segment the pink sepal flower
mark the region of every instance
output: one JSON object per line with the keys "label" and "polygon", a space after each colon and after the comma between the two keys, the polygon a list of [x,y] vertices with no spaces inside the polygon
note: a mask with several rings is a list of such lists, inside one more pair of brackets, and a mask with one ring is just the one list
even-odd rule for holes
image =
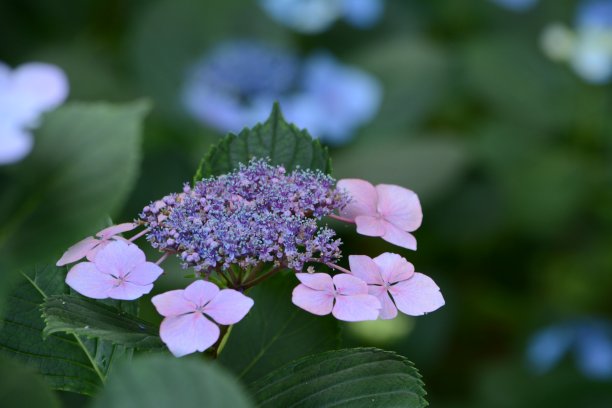
{"label": "pink sepal flower", "polygon": [[108,298],[124,300],[134,300],[150,292],[153,287],[153,282],[164,272],[159,266],[146,260],[144,252],[134,244],[121,241],[111,241],[95,255],[94,262],[81,262],[72,267],[66,276],[66,282],[72,289],[85,296],[96,299],[103,299]]}
{"label": "pink sepal flower", "polygon": [[253,300],[233,289],[226,289],[220,290],[215,284],[205,281],[199,280],[194,282],[183,290],[174,290],[153,297],[152,302],[160,314],[165,317],[160,326],[160,337],[175,357],[180,357],[198,351],[202,352],[216,343],[220,335],[220,328],[208,318],[221,325],[230,325],[239,322],[249,311],[254,304]]}
{"label": "pink sepal flower", "polygon": [[349,274],[339,274],[332,277],[324,273],[297,273],[296,277],[302,282],[293,290],[292,302],[297,306],[311,313],[322,316],[331,313],[339,320],[352,321],[375,320],[378,316],[381,305],[377,298],[368,294],[368,288],[365,282]]}
{"label": "pink sepal flower", "polygon": [[421,225],[422,217],[422,209],[417,195],[410,190],[396,185],[381,184],[374,186],[365,180],[357,179],[341,179],[337,184],[338,188],[347,192],[352,199],[346,207],[340,212],[340,216],[356,223],[358,233],[368,236],[380,237],[393,244],[416,251],[417,246],[416,239],[410,232],[415,231]]}
{"label": "pink sepal flower", "polygon": [[105,228],[98,232],[95,237],[88,237],[76,243],[67,250],[56,264],[56,266],[63,266],[67,264],[75,262],[85,257],[90,261],[93,261],[98,251],[108,245],[113,239],[121,238],[116,235],[136,229],[137,224],[133,223],[124,223]]}
{"label": "pink sepal flower", "polygon": [[412,264],[398,254],[384,253],[373,259],[364,255],[349,255],[349,263],[352,274],[366,282],[370,293],[378,298],[382,306],[380,313],[380,319],[391,319],[396,317],[398,309],[407,315],[416,316],[431,312],[439,308],[445,304],[439,288],[432,279],[423,274],[415,272]]}

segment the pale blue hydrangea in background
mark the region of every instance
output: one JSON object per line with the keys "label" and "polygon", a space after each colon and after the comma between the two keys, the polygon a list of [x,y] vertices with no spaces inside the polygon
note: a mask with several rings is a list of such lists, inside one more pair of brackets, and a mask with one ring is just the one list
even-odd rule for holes
{"label": "pale blue hydrangea in background", "polygon": [[302,60],[286,50],[250,41],[237,41],[220,45],[195,65],[184,87],[183,100],[187,109],[196,119],[222,132],[235,132],[265,120],[274,101],[279,101],[286,119],[301,128],[306,128],[314,137],[318,137],[331,144],[341,144],[350,140],[358,128],[372,119],[379,109],[383,92],[378,81],[367,73],[357,68],[341,64],[330,54],[320,52]]}
{"label": "pale blue hydrangea in background", "polygon": [[360,28],[369,28],[378,22],[384,12],[384,2],[380,0],[260,0],[263,9],[275,20],[299,32],[310,34],[318,33],[327,30],[336,20],[343,19],[353,26]]}
{"label": "pale blue hydrangea in background", "polygon": [[504,7],[516,11],[524,11],[529,9],[533,7],[539,0],[491,0],[499,5]]}
{"label": "pale blue hydrangea in background", "polygon": [[41,114],[58,106],[65,100],[68,94],[68,81],[62,70],[53,65],[41,63],[29,63],[12,70],[0,61],[0,165],[18,162],[30,152],[33,146],[33,138],[31,131],[38,126]]}
{"label": "pale blue hydrangea in background", "polygon": [[606,84],[612,79],[612,0],[590,0],[581,3],[577,12],[575,28],[571,29],[559,23],[552,24],[544,30],[541,41],[544,52],[552,59],[569,63],[576,73],[586,81],[595,84]]}
{"label": "pale blue hydrangea in background", "polygon": [[600,380],[612,380],[612,325],[606,321],[594,319],[584,319],[577,321],[567,322],[545,328],[536,333],[531,340],[527,352],[527,356],[530,364],[535,371],[542,373],[549,371],[569,352],[573,352],[578,369],[587,377]]}

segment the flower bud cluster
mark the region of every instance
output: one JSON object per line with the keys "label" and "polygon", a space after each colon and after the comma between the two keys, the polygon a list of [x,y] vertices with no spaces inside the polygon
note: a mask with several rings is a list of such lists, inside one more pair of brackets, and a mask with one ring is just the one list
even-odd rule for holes
{"label": "flower bud cluster", "polygon": [[314,258],[321,262],[333,262],[341,258],[340,240],[335,238],[335,232],[325,227],[319,227],[317,221],[322,217],[343,209],[349,201],[349,197],[335,188],[335,180],[319,171],[298,169],[288,173],[283,166],[272,166],[268,160],[254,159],[246,165],[242,165],[232,173],[199,181],[192,187],[185,185],[182,193],[169,195],[145,207],[140,215],[149,231],[146,237],[153,247],[164,252],[176,253],[183,262],[184,267],[192,267],[198,272],[208,272],[220,268],[225,270],[234,265],[246,270],[265,262],[302,272],[305,263]]}

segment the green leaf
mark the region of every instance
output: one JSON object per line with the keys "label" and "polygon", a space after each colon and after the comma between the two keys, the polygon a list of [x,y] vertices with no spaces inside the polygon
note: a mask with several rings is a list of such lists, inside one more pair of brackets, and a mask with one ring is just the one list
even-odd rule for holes
{"label": "green leaf", "polygon": [[159,355],[151,355],[138,358],[129,364],[122,365],[114,372],[113,376],[93,404],[93,408],[165,408],[169,407],[194,408],[247,408],[252,406],[247,395],[237,381],[214,363],[187,359],[177,359],[171,356]]}
{"label": "green leaf", "polygon": [[104,340],[130,348],[149,349],[164,348],[158,334],[158,330],[147,322],[136,317],[125,313],[114,307],[84,298],[72,295],[55,295],[47,298],[42,306],[43,316],[46,326],[42,334],[46,336],[59,332],[65,332]]}
{"label": "green leaf", "polygon": [[148,104],[140,102],[120,105],[80,103],[67,104],[45,116],[41,126],[35,132],[34,150],[25,160],[12,168],[0,201],[0,256],[9,266],[10,271],[32,264],[58,259],[62,252],[76,241],[90,234],[103,225],[105,219],[119,209],[135,181],[140,160],[140,142],[143,117],[148,110]]}
{"label": "green leaf", "polygon": [[218,360],[247,382],[259,378],[294,359],[307,355],[332,349],[338,345],[338,324],[331,316],[324,317],[314,316],[291,304],[291,291],[298,283],[294,277],[279,275],[253,288],[247,295],[255,300],[255,306],[241,322],[233,327],[227,343]]}
{"label": "green leaf", "polygon": [[58,408],[62,406],[56,396],[42,378],[30,370],[15,362],[5,359],[0,359],[0,377],[2,380],[0,383],[0,400],[4,406],[15,408],[35,408],[39,407],[52,408]]}
{"label": "green leaf", "polygon": [[316,169],[327,173],[331,173],[331,161],[327,149],[321,145],[318,140],[313,140],[306,130],[300,130],[295,125],[287,123],[283,117],[279,105],[275,102],[270,116],[264,123],[260,123],[249,129],[245,129],[237,135],[230,134],[213,146],[204,157],[194,178],[195,182],[207,177],[226,174],[237,168],[240,163],[246,164],[252,157],[270,158],[272,164],[283,165],[288,171],[299,167],[305,169]]}
{"label": "green leaf", "polygon": [[53,295],[67,294],[69,288],[64,284],[65,268],[46,267],[42,269],[36,269],[30,274],[26,275],[10,295],[3,326],[0,330],[0,355],[20,361],[35,370],[44,377],[48,384],[54,389],[69,391],[90,395],[96,393],[103,384],[114,362],[121,359],[131,357],[132,351],[121,346],[115,346],[109,342],[70,334],[53,334],[43,339],[44,322],[41,316],[40,308],[45,299]]}
{"label": "green leaf", "polygon": [[410,361],[395,353],[373,348],[358,348],[332,351],[304,358],[294,361],[251,384],[250,388],[259,407],[314,407],[318,408],[329,407],[393,407],[420,408],[428,405],[424,398],[425,394],[420,374]]}

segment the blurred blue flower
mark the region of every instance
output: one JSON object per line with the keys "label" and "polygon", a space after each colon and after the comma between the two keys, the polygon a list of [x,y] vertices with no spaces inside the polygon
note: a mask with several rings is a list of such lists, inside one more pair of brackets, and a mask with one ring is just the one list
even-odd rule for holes
{"label": "blurred blue flower", "polygon": [[545,53],[553,59],[568,62],[580,77],[591,83],[598,84],[608,83],[612,78],[612,0],[589,0],[581,3],[576,14],[576,22],[573,30],[560,24],[554,24],[547,27],[543,33],[541,42]]}
{"label": "blurred blue flower", "polygon": [[281,23],[303,33],[312,34],[321,32],[327,29],[337,20],[343,18],[351,24],[359,28],[368,28],[374,25],[381,17],[384,9],[384,2],[380,0],[259,0],[260,4],[271,17]]}
{"label": "blurred blue flower", "polygon": [[359,69],[341,64],[328,53],[317,53],[305,59],[300,59],[286,50],[248,41],[237,41],[221,44],[197,63],[186,83],[183,94],[183,101],[189,112],[200,121],[222,132],[237,132],[243,128],[265,120],[274,101],[279,101],[287,120],[332,144],[342,144],[351,139],[358,127],[370,121],[379,109],[382,95],[381,87],[376,79]]}
{"label": "blurred blue flower", "polygon": [[535,5],[539,0],[491,0],[500,5],[510,10],[519,11],[524,11],[529,9]]}
{"label": "blurred blue flower", "polygon": [[59,68],[53,65],[42,63],[28,63],[12,69],[0,61],[0,165],[16,163],[22,159],[31,151],[34,142],[31,131],[38,126],[42,114],[57,107],[64,102],[68,95],[69,85],[65,73]]}
{"label": "blurred blue flower", "polygon": [[537,332],[531,339],[527,352],[528,361],[535,371],[542,373],[549,371],[569,352],[573,350],[578,367],[585,376],[594,379],[612,379],[612,325],[607,321],[592,319],[584,319],[548,327]]}

